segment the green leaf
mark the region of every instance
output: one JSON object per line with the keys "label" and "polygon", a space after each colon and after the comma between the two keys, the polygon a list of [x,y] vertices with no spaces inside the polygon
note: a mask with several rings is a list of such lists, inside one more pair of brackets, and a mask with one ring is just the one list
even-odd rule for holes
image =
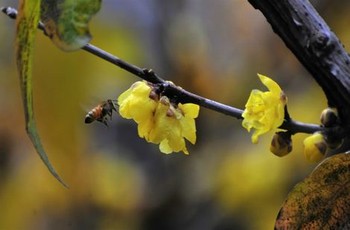
{"label": "green leaf", "polygon": [[41,7],[41,19],[45,27],[45,31],[57,47],[65,51],[73,51],[81,48],[87,44],[91,40],[91,36],[89,32],[88,24],[92,16],[99,11],[101,4],[101,0],[42,0]]}
{"label": "green leaf", "polygon": [[295,186],[288,196],[283,206],[278,215],[275,225],[275,229],[350,229],[350,154],[345,153],[336,155],[325,160],[303,181]]}
{"label": "green leaf", "polygon": [[40,0],[21,0],[19,6],[19,12],[17,18],[16,50],[16,54],[17,66],[19,74],[22,97],[24,107],[26,126],[26,131],[38,153],[40,157],[52,175],[66,187],[66,185],[57,173],[51,164],[44,150],[39,137],[36,126],[33,109],[33,99],[32,76],[33,55],[35,36],[39,20],[40,12]]}

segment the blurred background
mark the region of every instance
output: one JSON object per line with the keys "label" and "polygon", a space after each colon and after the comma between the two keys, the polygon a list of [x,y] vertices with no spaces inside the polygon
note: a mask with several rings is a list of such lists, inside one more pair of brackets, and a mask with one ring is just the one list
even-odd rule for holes
{"label": "blurred background", "polygon": [[[71,188],[65,189],[51,176],[37,155],[25,132],[23,111],[14,57],[14,44],[15,22],[1,14],[0,21],[0,229],[212,229],[272,229],[278,212],[289,190],[311,172],[315,165],[307,163],[303,155],[302,142],[307,135],[301,134],[293,136],[293,153],[280,159],[269,152],[272,133],[263,136],[257,145],[250,144],[250,135],[242,128],[239,120],[202,108],[197,123],[197,145],[188,145],[190,156],[179,153],[168,155],[160,153],[157,146],[147,143],[137,135],[137,128],[133,121],[121,119],[117,113],[107,127],[100,123],[84,124],[85,114],[104,99],[115,99],[138,78],[84,51],[65,53],[57,49],[42,33],[38,33],[35,54],[34,79],[34,102],[36,118],[42,141],[52,163]],[[292,118],[305,122],[319,123],[319,114],[326,105],[325,97],[319,87],[275,34],[260,12],[254,9],[247,1],[229,0],[146,0],[140,1],[105,0],[99,13],[91,22],[92,43],[125,60],[141,67],[151,68],[162,77],[192,92],[229,105],[243,108],[251,90],[255,88],[265,90],[264,86],[259,82],[256,73],[265,74],[277,81],[289,98],[288,108]],[[348,29],[350,2],[338,0],[319,0],[312,2],[347,48],[350,44],[350,34]],[[0,6],[17,6],[12,0],[0,0]]]}

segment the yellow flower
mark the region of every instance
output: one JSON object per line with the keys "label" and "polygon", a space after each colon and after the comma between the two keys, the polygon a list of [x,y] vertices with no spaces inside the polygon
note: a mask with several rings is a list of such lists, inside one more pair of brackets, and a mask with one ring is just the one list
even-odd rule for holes
{"label": "yellow flower", "polygon": [[257,90],[252,90],[249,98],[245,106],[245,109],[242,115],[243,119],[242,126],[248,130],[248,133],[253,128],[256,130],[252,136],[252,142],[257,144],[259,136],[268,132],[269,131],[277,129],[283,122],[284,118],[284,108],[287,102],[287,98],[286,97],[281,89],[278,84],[271,79],[263,75],[258,74],[261,81],[270,91],[264,92]]}
{"label": "yellow flower", "polygon": [[325,140],[323,135],[319,132],[317,132],[312,135],[304,139],[304,154],[307,160],[311,162],[317,162],[324,158],[325,153],[326,155],[327,148],[327,144]]}
{"label": "yellow flower", "polygon": [[165,96],[160,97],[155,92],[152,85],[140,81],[135,83],[132,87],[118,97],[119,112],[122,117],[135,120],[138,125],[138,133],[140,137],[151,143],[159,144],[160,151],[167,154],[169,153],[182,151],[188,155],[188,151],[186,147],[185,138],[193,144],[196,142],[196,134],[195,119],[199,113],[199,106],[194,104],[174,104]]}

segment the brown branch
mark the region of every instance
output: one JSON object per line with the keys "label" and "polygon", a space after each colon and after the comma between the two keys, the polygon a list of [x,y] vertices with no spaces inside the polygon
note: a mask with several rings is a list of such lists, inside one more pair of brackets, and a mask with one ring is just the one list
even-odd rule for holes
{"label": "brown branch", "polygon": [[[214,111],[230,116],[234,117],[238,119],[242,119],[243,110],[230,106],[208,99],[187,91],[181,88],[168,83],[158,76],[151,70],[147,69],[143,69],[127,62],[95,46],[91,44],[86,44],[82,49],[119,67],[130,73],[134,74],[140,78],[153,83],[158,84],[162,84],[164,88],[164,92],[169,96],[178,98],[178,102],[185,103],[193,103]],[[291,120],[292,119],[286,119],[280,128],[285,129],[289,131],[294,134],[299,132],[306,133],[313,133],[324,129],[318,125],[314,124],[309,124]],[[11,18],[15,19],[17,15],[17,11],[10,7],[5,7],[0,10]],[[44,27],[41,23],[37,26],[41,30],[45,33]]]}

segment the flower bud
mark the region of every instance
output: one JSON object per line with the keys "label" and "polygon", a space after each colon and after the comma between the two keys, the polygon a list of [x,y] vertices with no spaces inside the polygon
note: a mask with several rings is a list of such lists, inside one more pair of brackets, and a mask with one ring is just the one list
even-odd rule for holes
{"label": "flower bud", "polygon": [[317,162],[321,160],[324,156],[326,154],[327,150],[328,147],[324,137],[320,132],[317,132],[304,139],[304,154],[307,160],[311,162]]}
{"label": "flower bud", "polygon": [[332,108],[328,107],[329,108],[324,109],[321,114],[320,118],[321,124],[325,126],[326,127],[331,127],[336,125],[338,121],[338,112],[336,108]]}
{"label": "flower bud", "polygon": [[272,142],[271,140],[270,150],[273,154],[277,156],[282,157],[286,155],[292,151],[292,145],[291,134],[288,132],[277,132],[273,137]]}

